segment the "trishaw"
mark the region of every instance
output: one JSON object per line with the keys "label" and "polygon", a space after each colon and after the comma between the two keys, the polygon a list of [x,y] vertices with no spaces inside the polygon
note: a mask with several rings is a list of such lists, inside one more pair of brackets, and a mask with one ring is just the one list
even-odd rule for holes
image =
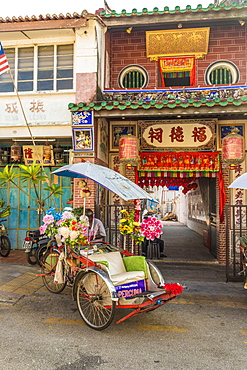
{"label": "trishaw", "polygon": [[[102,330],[108,327],[113,319],[116,308],[132,308],[132,312],[116,322],[119,323],[128,318],[143,312],[154,310],[173,299],[182,292],[183,288],[180,284],[166,284],[158,268],[143,256],[135,255],[124,249],[102,242],[94,242],[87,246],[72,248],[65,243],[59,247],[52,239],[48,244],[42,263],[42,277],[45,285],[52,293],[60,293],[68,283],[72,288],[72,295],[77,304],[80,315],[88,326],[97,330]],[[92,180],[118,195],[125,200],[136,199],[152,199],[150,195],[133,182],[111,169],[88,162],[64,166],[54,171],[55,175],[77,178],[88,178]]]}
{"label": "trishaw", "polygon": [[130,252],[103,242],[96,242],[82,249],[72,250],[67,246],[63,246],[57,247],[54,240],[49,242],[48,249],[43,259],[41,276],[47,289],[54,293],[59,293],[68,285],[72,286],[72,297],[76,301],[79,312],[82,318],[88,326],[96,330],[102,330],[108,327],[114,318],[116,308],[126,308],[134,310],[116,322],[117,324],[132,316],[158,308],[173,299],[179,294],[182,293],[183,287],[177,283],[169,284],[165,283],[161,273],[154,263],[143,256],[133,255]]}

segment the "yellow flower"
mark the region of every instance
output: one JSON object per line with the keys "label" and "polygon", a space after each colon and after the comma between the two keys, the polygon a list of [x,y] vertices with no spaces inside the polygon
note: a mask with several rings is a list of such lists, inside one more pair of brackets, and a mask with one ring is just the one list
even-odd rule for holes
{"label": "yellow flower", "polygon": [[129,220],[125,219],[120,219],[120,223],[123,223]]}

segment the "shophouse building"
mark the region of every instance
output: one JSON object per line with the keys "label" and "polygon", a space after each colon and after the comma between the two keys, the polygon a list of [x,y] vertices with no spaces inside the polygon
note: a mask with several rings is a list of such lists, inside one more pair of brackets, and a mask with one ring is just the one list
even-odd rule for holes
{"label": "shophouse building", "polygon": [[[120,13],[113,11],[109,13],[102,12],[101,17],[107,28],[105,45],[104,90],[101,99],[84,102],[72,102],[69,106],[75,121],[86,112],[94,116],[95,127],[94,134],[96,138],[95,147],[87,153],[74,142],[74,149],[77,155],[91,155],[93,161],[100,162],[124,173],[137,181],[139,185],[150,191],[155,187],[164,186],[171,189],[177,187],[183,189],[178,205],[184,212],[179,215],[180,221],[205,237],[205,244],[221,263],[226,263],[226,217],[223,217],[224,204],[245,204],[245,196],[243,191],[237,190],[228,191],[227,187],[231,181],[245,171],[245,161],[230,170],[229,163],[223,162],[221,156],[222,140],[231,130],[231,126],[237,127],[239,134],[245,137],[245,131],[247,109],[246,80],[246,34],[247,2],[231,3],[218,2],[205,8],[199,5],[194,9],[190,6],[183,8],[177,6],[172,11],[168,7],[140,10],[134,9],[129,13],[124,10]],[[119,140],[123,134],[134,134],[139,140],[139,164],[130,168],[119,167]],[[111,196],[108,200],[108,204],[120,201]],[[224,202],[224,191],[227,197]]]}
{"label": "shophouse building", "polygon": [[[17,169],[19,164],[41,163],[49,177],[54,168],[73,161],[71,115],[67,105],[72,101],[78,103],[82,101],[87,103],[97,100],[97,90],[103,90],[103,65],[98,55],[104,42],[103,35],[104,23],[98,15],[90,15],[86,10],[81,13],[24,17],[0,18],[0,37],[11,71],[0,75],[0,160],[1,170],[7,164],[15,164]],[[30,198],[13,186],[0,188],[0,198],[11,206],[11,212],[7,224],[12,248],[20,248],[27,229],[35,229],[39,227],[36,203]],[[64,193],[62,197],[45,203],[45,208],[55,207],[59,210],[66,206],[73,193],[71,179],[52,176],[52,182],[59,184],[63,187]],[[32,195],[33,190],[28,183],[24,191]],[[45,196],[45,191],[40,190]]]}

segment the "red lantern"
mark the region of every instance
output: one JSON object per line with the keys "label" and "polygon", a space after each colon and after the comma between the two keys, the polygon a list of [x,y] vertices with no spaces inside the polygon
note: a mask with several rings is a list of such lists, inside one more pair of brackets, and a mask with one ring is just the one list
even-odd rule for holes
{"label": "red lantern", "polygon": [[132,135],[122,135],[119,141],[119,158],[121,162],[125,162],[128,166],[134,165],[134,166],[138,164],[138,138]]}
{"label": "red lantern", "polygon": [[231,165],[235,165],[240,163],[244,161],[245,157],[244,138],[244,137],[238,134],[238,130],[235,126],[230,134],[229,134],[222,139],[222,159],[223,161],[228,163]]}

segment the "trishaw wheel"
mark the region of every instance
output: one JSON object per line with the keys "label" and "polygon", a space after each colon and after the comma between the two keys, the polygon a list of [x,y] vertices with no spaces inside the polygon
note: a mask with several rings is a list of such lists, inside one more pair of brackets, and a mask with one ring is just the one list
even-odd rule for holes
{"label": "trishaw wheel", "polygon": [[116,302],[112,300],[111,293],[105,279],[100,275],[95,272],[82,273],[82,277],[78,279],[78,283],[76,289],[76,300],[78,309],[81,316],[87,325],[93,329],[98,330],[102,330],[108,327],[111,323],[114,317],[116,306]]}
{"label": "trishaw wheel", "polygon": [[67,282],[66,281],[62,283],[55,283],[54,280],[55,272],[57,264],[59,257],[59,253],[56,251],[50,251],[48,250],[46,254],[44,256],[41,262],[41,267],[42,277],[44,284],[49,291],[57,294],[63,291],[66,286]]}

